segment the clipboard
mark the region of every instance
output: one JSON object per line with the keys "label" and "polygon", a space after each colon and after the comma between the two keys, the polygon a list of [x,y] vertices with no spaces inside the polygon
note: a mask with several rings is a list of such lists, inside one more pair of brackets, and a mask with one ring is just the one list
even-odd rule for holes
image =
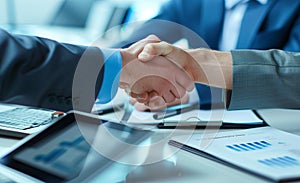
{"label": "clipboard", "polygon": [[209,126],[211,128],[231,129],[244,129],[260,127],[269,126],[263,118],[258,114],[256,110],[252,110],[254,113],[262,122],[254,122],[244,123],[238,124],[240,123],[235,123],[219,121],[201,121],[199,118],[198,121],[192,120],[193,121],[177,122],[175,121],[171,122],[169,121],[158,123],[157,126],[158,129],[173,129],[177,128],[178,129],[204,129]]}

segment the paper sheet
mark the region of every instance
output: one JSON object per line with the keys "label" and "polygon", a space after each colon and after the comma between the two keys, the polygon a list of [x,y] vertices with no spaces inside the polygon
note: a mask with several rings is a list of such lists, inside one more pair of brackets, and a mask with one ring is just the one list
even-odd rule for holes
{"label": "paper sheet", "polygon": [[134,110],[128,122],[128,123],[145,124],[157,124],[164,121],[215,121],[219,121],[242,124],[243,123],[262,123],[263,121],[259,118],[257,117],[253,111],[249,110],[228,111],[226,110],[194,110],[174,116],[160,120],[155,120],[152,116],[156,113],[146,112],[142,112]]}
{"label": "paper sheet", "polygon": [[[263,127],[259,128],[226,132],[220,132],[213,136],[208,137],[204,135],[198,134],[193,135],[188,141],[186,136],[179,136],[174,138],[173,140],[208,153],[214,156],[238,166],[239,167],[264,176],[276,181],[281,180],[300,177],[300,136],[281,131],[271,127]],[[209,144],[205,146],[202,144]]]}

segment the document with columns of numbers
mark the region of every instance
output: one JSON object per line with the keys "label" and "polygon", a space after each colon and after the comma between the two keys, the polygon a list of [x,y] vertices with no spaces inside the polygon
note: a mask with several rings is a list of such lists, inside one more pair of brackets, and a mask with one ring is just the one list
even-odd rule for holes
{"label": "document with columns of numbers", "polygon": [[300,180],[300,136],[292,134],[270,127],[262,127],[258,128],[254,128],[245,130],[241,130],[221,132],[215,131],[214,133],[200,134],[195,134],[191,136],[176,136],[168,143],[172,145],[193,153],[219,162],[238,169],[243,170],[261,177],[262,178],[269,179],[275,181],[283,181]]}

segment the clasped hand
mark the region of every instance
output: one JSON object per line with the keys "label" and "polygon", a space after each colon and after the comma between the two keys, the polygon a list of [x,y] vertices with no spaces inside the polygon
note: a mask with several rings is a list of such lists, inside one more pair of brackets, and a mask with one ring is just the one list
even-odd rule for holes
{"label": "clasped hand", "polygon": [[[160,39],[152,35],[134,44],[128,48],[121,50],[122,58],[122,68],[119,86],[125,90],[131,97],[136,98],[137,101],[143,103],[147,105],[151,105],[151,102],[158,102],[151,99],[159,97],[161,99],[160,102],[164,102],[167,104],[173,102],[177,99],[180,99],[186,96],[187,92],[193,90],[194,86],[194,82],[192,77],[182,66],[171,61],[166,57],[162,54],[157,55],[143,60],[143,55],[140,55],[143,50],[144,50],[146,45],[150,43],[157,43],[161,42]],[[162,105],[161,103],[157,105]]]}

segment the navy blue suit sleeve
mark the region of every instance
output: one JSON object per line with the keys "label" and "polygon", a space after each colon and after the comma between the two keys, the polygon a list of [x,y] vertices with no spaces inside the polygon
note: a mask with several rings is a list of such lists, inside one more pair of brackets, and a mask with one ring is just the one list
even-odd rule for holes
{"label": "navy blue suit sleeve", "polygon": [[[0,88],[0,101],[3,102],[34,106],[48,108],[65,111],[73,109],[72,100],[73,99],[81,100],[72,94],[73,80],[77,65],[83,54],[86,54],[88,58],[88,62],[92,62],[100,67],[103,64],[102,53],[100,49],[91,47],[89,48],[85,47],[59,43],[48,39],[30,36],[12,35],[2,30],[0,30]],[[103,73],[99,72],[97,78],[97,82],[94,86],[94,92],[98,93],[102,82]],[[85,110],[92,106],[92,102],[96,99],[91,99]]]}

